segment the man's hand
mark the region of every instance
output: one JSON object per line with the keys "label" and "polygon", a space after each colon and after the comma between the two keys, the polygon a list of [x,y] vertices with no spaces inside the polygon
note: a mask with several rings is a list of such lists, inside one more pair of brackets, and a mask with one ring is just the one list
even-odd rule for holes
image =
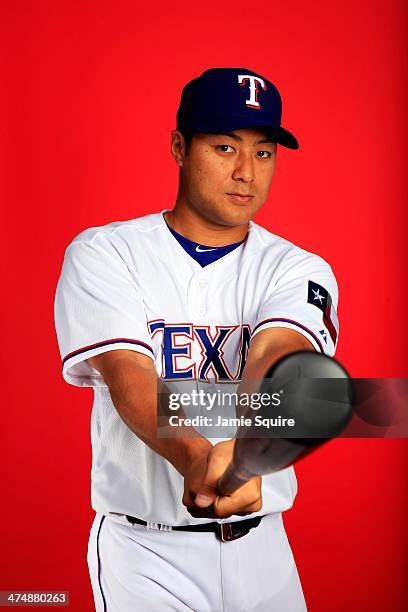
{"label": "man's hand", "polygon": [[[228,496],[222,496],[218,490],[218,481],[232,459],[235,439],[231,439],[217,444],[209,449],[201,447],[199,455],[192,448],[193,458],[185,469],[180,470],[184,477],[184,493],[182,501],[194,518],[210,517],[215,518],[225,518],[234,514],[242,516],[255,512],[259,512],[262,507],[261,477],[254,477],[244,485]],[[258,391],[261,381],[272,365],[285,355],[298,351],[315,350],[310,341],[304,336],[295,330],[275,327],[261,330],[251,341],[246,363],[238,389],[238,394],[244,393],[249,395]],[[247,407],[236,406],[236,416],[247,416]]]}
{"label": "man's hand", "polygon": [[196,518],[226,518],[234,514],[241,516],[260,511],[262,507],[262,493],[261,489],[262,477],[254,477],[244,485],[229,496],[222,496],[218,489],[218,481],[232,459],[235,439],[217,443],[208,452],[199,454],[191,463],[184,475],[184,493],[182,502],[187,508],[192,516]]}

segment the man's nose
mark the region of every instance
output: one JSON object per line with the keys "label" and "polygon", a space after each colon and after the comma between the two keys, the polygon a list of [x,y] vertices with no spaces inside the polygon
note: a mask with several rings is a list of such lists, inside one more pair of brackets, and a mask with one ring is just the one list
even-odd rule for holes
{"label": "man's nose", "polygon": [[236,166],[234,170],[233,175],[234,180],[240,180],[244,182],[250,182],[254,180],[254,164],[253,155],[242,152],[237,158]]}

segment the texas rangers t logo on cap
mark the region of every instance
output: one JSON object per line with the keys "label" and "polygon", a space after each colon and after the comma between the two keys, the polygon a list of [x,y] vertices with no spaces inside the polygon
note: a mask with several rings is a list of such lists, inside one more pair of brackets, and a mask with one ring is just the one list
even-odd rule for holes
{"label": "texas rangers t logo on cap", "polygon": [[243,74],[238,74],[238,81],[241,86],[244,86],[247,80],[249,81],[250,98],[245,101],[247,106],[251,108],[259,109],[261,108],[260,104],[258,100],[258,85],[259,83],[263,90],[266,90],[266,86],[265,81],[261,78],[253,75]]}

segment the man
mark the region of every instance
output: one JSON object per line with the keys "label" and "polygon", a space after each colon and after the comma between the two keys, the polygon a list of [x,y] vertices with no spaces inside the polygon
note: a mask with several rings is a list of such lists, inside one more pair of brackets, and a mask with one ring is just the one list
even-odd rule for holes
{"label": "man", "polygon": [[277,89],[269,80],[247,69],[217,68],[208,70],[185,86],[171,139],[171,152],[179,168],[179,187],[175,207],[131,220],[83,230],[67,248],[55,300],[55,317],[66,382],[95,389],[91,428],[93,454],[92,477],[92,505],[96,513],[89,540],[88,561],[97,611],[178,611],[215,612],[305,610],[305,603],[297,571],[282,521],[282,512],[291,507],[297,490],[293,467],[262,478],[254,478],[228,497],[220,494],[216,484],[231,459],[234,445],[233,434],[225,439],[203,435],[204,429],[183,425],[173,437],[157,435],[158,390],[164,382],[173,390],[235,387],[242,394],[282,356],[300,350],[315,350],[334,355],[338,330],[335,310],[338,300],[337,284],[331,269],[323,259],[267,231],[250,220],[266,201],[274,173],[278,144],[294,149],[299,148],[296,138],[281,126],[281,99]]}

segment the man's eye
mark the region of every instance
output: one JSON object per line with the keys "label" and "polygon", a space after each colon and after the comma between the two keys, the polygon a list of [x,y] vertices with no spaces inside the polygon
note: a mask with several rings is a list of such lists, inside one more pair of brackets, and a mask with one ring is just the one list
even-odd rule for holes
{"label": "man's eye", "polygon": [[218,145],[216,148],[221,151],[224,152],[229,152],[235,150],[229,145]]}
{"label": "man's eye", "polygon": [[258,150],[257,155],[263,159],[267,159],[267,158],[271,157],[271,153],[268,151],[259,151]]}

